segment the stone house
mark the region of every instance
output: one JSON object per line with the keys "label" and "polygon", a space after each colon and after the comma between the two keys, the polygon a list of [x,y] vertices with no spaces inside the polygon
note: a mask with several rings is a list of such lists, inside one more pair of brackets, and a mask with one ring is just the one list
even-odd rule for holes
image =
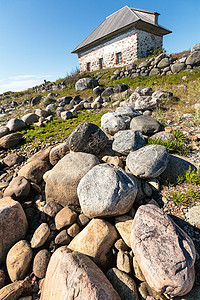
{"label": "stone house", "polygon": [[131,63],[138,58],[146,57],[148,55],[148,51],[153,49],[162,48],[164,35],[171,33],[171,31],[159,25],[158,20],[159,13],[155,12],[132,8],[126,6],[106,18],[91,34],[72,51],[72,53],[78,53],[80,72],[87,72],[100,69],[109,68],[126,65]]}

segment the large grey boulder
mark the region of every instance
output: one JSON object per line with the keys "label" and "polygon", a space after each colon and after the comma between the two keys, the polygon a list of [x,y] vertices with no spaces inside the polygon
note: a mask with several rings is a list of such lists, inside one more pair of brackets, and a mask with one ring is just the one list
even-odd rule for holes
{"label": "large grey boulder", "polygon": [[151,135],[161,130],[162,129],[162,125],[156,120],[149,116],[145,116],[141,115],[143,116],[138,116],[132,119],[130,125],[130,129],[137,130],[141,131],[142,134],[147,135]]}
{"label": "large grey boulder", "polygon": [[152,95],[152,97],[156,98],[160,98],[165,99],[173,96],[173,93],[171,92],[159,90],[156,90]]}
{"label": "large grey boulder", "polygon": [[15,201],[10,197],[5,197],[1,199],[0,200],[0,263],[2,263],[9,249],[17,242],[25,237],[27,231],[28,225],[25,213],[24,212],[22,207],[19,202]]}
{"label": "large grey boulder", "polygon": [[200,51],[200,43],[198,43],[194,45],[191,50],[192,53],[196,51]]}
{"label": "large grey boulder", "polygon": [[67,144],[69,145],[69,149],[76,152],[84,152],[94,154],[96,155],[102,151],[103,151],[107,144],[108,140],[108,138],[102,130],[96,125],[92,123],[85,122],[78,125],[74,131],[71,134],[67,140]]}
{"label": "large grey boulder", "polygon": [[122,107],[118,107],[115,112],[117,115],[123,118],[130,117],[131,119],[136,116],[140,115],[140,113],[139,113],[135,110],[133,106],[129,105],[125,105]]}
{"label": "large grey boulder", "polygon": [[186,61],[186,65],[196,66],[200,64],[200,51],[196,51],[192,52],[189,56]]}
{"label": "large grey boulder", "polygon": [[117,115],[117,114],[113,112],[109,112],[105,114],[101,117],[101,126],[102,130],[111,135],[113,135],[117,132],[121,130],[127,129],[125,128],[127,127],[126,123],[123,118]]}
{"label": "large grey boulder", "polygon": [[45,190],[46,196],[46,202],[54,201],[59,203],[63,206],[70,205],[78,205],[79,203],[77,193],[77,187],[82,177],[92,168],[100,162],[97,157],[91,154],[79,152],[73,152],[75,153],[70,153],[63,157],[53,168],[49,173],[46,182]]}
{"label": "large grey boulder", "polygon": [[143,178],[155,178],[159,176],[166,169],[168,162],[168,152],[166,148],[166,147],[159,145],[150,145],[143,147],[138,150],[129,153],[126,160],[127,167],[128,167],[132,174],[138,177]]}
{"label": "large grey boulder", "polygon": [[15,118],[11,118],[13,119],[10,119],[6,125],[6,128],[7,126],[9,130],[15,132],[15,131],[19,131],[25,128],[26,126],[25,122],[23,120]]}
{"label": "large grey boulder", "polygon": [[95,263],[99,265],[105,269],[110,263],[109,259],[111,252],[111,248],[118,237],[117,232],[114,226],[107,221],[100,219],[96,218],[91,220],[85,228],[79,233],[75,237],[68,246],[71,250],[78,251],[92,258]]}
{"label": "large grey boulder", "polygon": [[173,72],[174,73],[178,73],[183,70],[184,70],[186,66],[185,63],[181,63],[179,62],[174,64],[171,66],[172,73]]}
{"label": "large grey boulder", "polygon": [[102,299],[107,300],[120,300],[121,298],[114,289],[111,284],[103,273],[95,264],[90,258],[85,255],[69,249],[65,246],[63,246],[56,250],[52,256],[49,263],[44,284],[42,288],[41,300],[69,299],[80,300],[98,300]]}
{"label": "large grey boulder", "polygon": [[4,148],[7,149],[15,146],[21,142],[23,138],[23,135],[21,133],[17,132],[15,133],[11,133],[4,136],[0,138],[0,148]]}
{"label": "large grey boulder", "polygon": [[22,119],[25,123],[27,125],[32,124],[38,121],[39,117],[37,114],[33,113],[29,113],[27,114],[22,117]]}
{"label": "large grey boulder", "polygon": [[141,96],[137,98],[135,102],[135,110],[146,110],[154,108],[158,106],[162,101],[162,99],[161,98],[157,98],[150,96]]}
{"label": "large grey boulder", "polygon": [[131,246],[143,274],[149,286],[157,292],[165,293],[170,296],[181,296],[187,294],[193,287],[195,277],[194,266],[196,255],[194,244],[184,231],[177,226],[161,209],[154,205],[149,204],[140,206],[135,215],[132,227],[131,236]]}
{"label": "large grey boulder", "polygon": [[161,175],[161,180],[163,183],[167,182],[174,183],[178,176],[180,176],[184,175],[186,171],[190,169],[195,171],[197,170],[196,166],[185,157],[184,158],[174,154],[170,154],[169,157],[169,159],[167,167],[163,173]]}
{"label": "large grey boulder", "polygon": [[97,85],[98,87],[98,81],[92,78],[83,78],[79,79],[76,83],[75,86],[76,91],[81,91],[87,89],[92,89],[96,87]]}
{"label": "large grey boulder", "polygon": [[171,141],[175,140],[175,137],[173,133],[170,133],[165,131],[161,131],[157,133],[156,133],[153,135],[152,135],[150,139],[152,139],[164,141]]}
{"label": "large grey boulder", "polygon": [[80,204],[83,212],[86,216],[90,218],[100,216],[113,216],[120,215],[124,214],[130,210],[133,204],[137,194],[137,187],[135,181],[121,168],[117,166],[111,165],[105,163],[94,167],[82,178],[78,186],[77,190]]}
{"label": "large grey boulder", "polygon": [[166,57],[164,58],[159,62],[157,66],[159,69],[163,69],[168,66],[169,66],[170,63],[169,58]]}
{"label": "large grey boulder", "polygon": [[114,137],[112,145],[112,149],[117,152],[124,155],[128,155],[131,151],[134,151],[144,146],[145,144],[145,139],[143,136],[140,131],[134,130],[124,130],[117,132],[114,136]]}

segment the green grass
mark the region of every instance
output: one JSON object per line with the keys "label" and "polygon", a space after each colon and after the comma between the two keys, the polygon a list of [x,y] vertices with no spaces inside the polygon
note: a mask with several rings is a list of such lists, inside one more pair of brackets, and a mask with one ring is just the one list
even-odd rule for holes
{"label": "green grass", "polygon": [[170,153],[178,153],[183,155],[187,155],[189,151],[189,150],[187,147],[187,140],[184,135],[180,130],[174,130],[173,133],[175,137],[175,140],[166,140],[151,138],[149,138],[148,142],[149,146],[151,144],[155,144],[162,145],[166,147]]}
{"label": "green grass", "polygon": [[182,192],[180,191],[171,193],[170,198],[177,204],[186,205],[190,203],[195,200],[198,200],[200,197],[200,192],[197,187],[198,186],[189,186],[186,191],[187,192]]}
{"label": "green grass", "polygon": [[100,127],[100,123],[101,117],[106,111],[100,111],[102,112],[90,113],[84,112],[79,114],[78,116],[72,119],[67,120],[57,119],[48,123],[43,127],[38,127],[34,125],[31,125],[21,132],[24,136],[25,142],[23,143],[27,144],[30,143],[34,146],[37,146],[42,142],[48,143],[61,142],[65,141],[70,134],[80,123],[85,122],[90,122],[95,124]]}

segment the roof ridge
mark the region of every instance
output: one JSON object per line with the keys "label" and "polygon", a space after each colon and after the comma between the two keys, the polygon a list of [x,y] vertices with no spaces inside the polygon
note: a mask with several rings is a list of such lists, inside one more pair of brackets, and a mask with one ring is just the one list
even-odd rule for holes
{"label": "roof ridge", "polygon": [[145,10],[131,7],[129,8],[135,11],[136,10],[137,11],[149,13],[153,14],[157,14],[160,15],[158,12]]}
{"label": "roof ridge", "polygon": [[139,19],[140,19],[140,18],[135,11],[131,9],[131,8],[127,6],[128,8],[131,12],[132,13]]}
{"label": "roof ridge", "polygon": [[117,11],[106,17],[106,19],[117,13],[123,9],[127,7],[128,9],[129,7],[127,5],[123,7]]}

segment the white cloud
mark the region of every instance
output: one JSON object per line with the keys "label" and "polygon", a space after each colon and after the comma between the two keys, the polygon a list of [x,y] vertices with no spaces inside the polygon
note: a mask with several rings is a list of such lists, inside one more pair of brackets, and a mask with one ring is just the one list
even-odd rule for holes
{"label": "white cloud", "polygon": [[14,76],[3,79],[0,80],[0,93],[3,93],[7,91],[14,91],[14,92],[18,91],[22,91],[35,86],[38,85],[42,84],[44,81],[44,79],[48,79],[53,77],[50,75],[43,76],[41,75],[17,75],[19,76]]}

